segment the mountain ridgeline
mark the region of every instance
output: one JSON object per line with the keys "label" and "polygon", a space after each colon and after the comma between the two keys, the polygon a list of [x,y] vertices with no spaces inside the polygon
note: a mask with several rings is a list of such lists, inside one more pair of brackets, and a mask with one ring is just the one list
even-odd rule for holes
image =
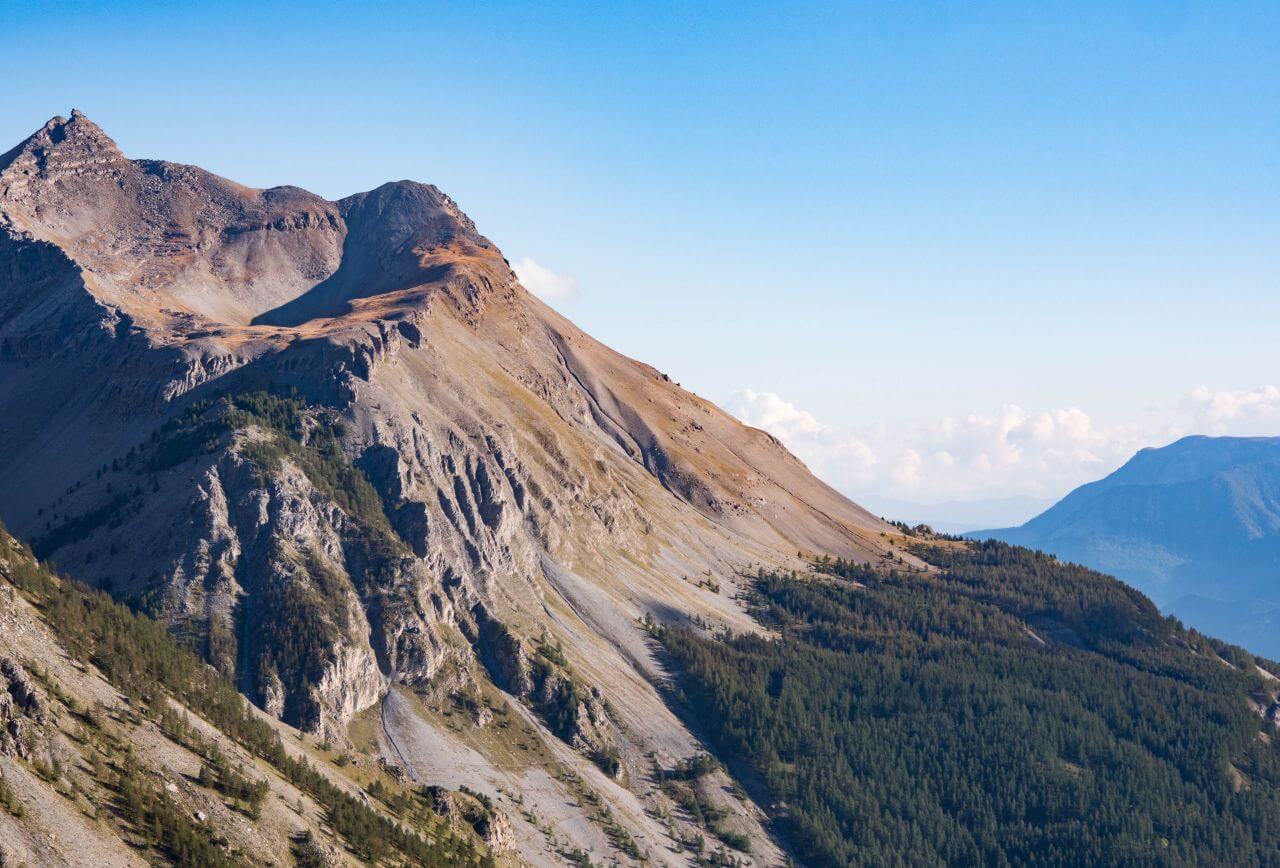
{"label": "mountain ridgeline", "polygon": [[1280,438],[1188,437],[1162,448],[1143,450],[1105,479],[1078,488],[1048,510],[1020,527],[971,533],[972,538],[992,537],[1045,551],[1120,577],[1150,596],[1163,608],[1191,625],[1272,658],[1280,658]]}
{"label": "mountain ridgeline", "polygon": [[1277,680],[1266,662],[1166,620],[1147,598],[1113,580],[1020,548],[933,538],[884,523],[819,481],[769,434],[746,427],[652,368],[612,352],[528,294],[496,246],[437,188],[403,180],[333,202],[294,187],[252,189],[188,165],[127,158],[97,125],[73,111],[0,156],[0,519],[0,672],[0,864],[59,865],[584,865],[1179,864],[1280,862],[1280,772],[1274,748]]}

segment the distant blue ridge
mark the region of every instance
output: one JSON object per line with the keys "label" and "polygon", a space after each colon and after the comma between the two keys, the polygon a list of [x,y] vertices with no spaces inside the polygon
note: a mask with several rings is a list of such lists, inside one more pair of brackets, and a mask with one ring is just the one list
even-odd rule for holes
{"label": "distant blue ridge", "polygon": [[1077,488],[1052,507],[1019,527],[976,531],[964,535],[976,539],[994,538],[1038,549],[1119,577],[1151,597],[1163,609],[1193,627],[1274,659],[1280,654],[1280,517],[1280,437],[1223,437],[1189,436],[1161,448],[1143,449],[1110,476]]}

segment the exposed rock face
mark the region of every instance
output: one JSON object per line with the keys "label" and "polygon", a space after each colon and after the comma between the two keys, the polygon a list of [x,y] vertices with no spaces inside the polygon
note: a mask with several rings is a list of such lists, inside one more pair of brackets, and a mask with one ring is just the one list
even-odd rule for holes
{"label": "exposed rock face", "polygon": [[37,688],[21,665],[7,657],[0,657],[0,754],[30,759],[38,746],[42,728],[46,721],[46,705]]}
{"label": "exposed rock face", "polygon": [[328,868],[338,868],[348,863],[341,851],[334,845],[321,840],[314,836],[308,836],[295,844],[295,857],[299,863],[324,865]]}
{"label": "exposed rock face", "polygon": [[[264,710],[317,731],[333,734],[395,681],[446,693],[485,677],[524,700],[583,752],[613,758],[641,708],[614,720],[611,666],[651,673],[636,619],[647,612],[752,628],[732,596],[737,571],[754,562],[793,567],[797,550],[864,559],[879,550],[885,525],[817,480],[769,435],[747,428],[655,370],[606,349],[523,290],[501,254],[446,195],[427,185],[401,181],[333,203],[296,188],[250,189],[189,166],[127,158],[90,120],[75,113],[53,121],[0,159],[0,516],[70,573],[154,611],[193,642]],[[531,650],[544,633],[562,642],[569,666],[543,666]],[[720,593],[683,579],[693,575],[715,576]]]}
{"label": "exposed rock face", "polygon": [[465,793],[451,792],[437,786],[431,786],[426,789],[434,811],[446,819],[451,828],[456,831],[470,825],[495,857],[516,853],[516,842],[510,819],[502,812],[495,809],[488,800]]}
{"label": "exposed rock face", "polygon": [[500,812],[486,812],[474,825],[475,830],[491,853],[496,857],[514,854],[517,848],[514,834],[510,820],[506,815]]}

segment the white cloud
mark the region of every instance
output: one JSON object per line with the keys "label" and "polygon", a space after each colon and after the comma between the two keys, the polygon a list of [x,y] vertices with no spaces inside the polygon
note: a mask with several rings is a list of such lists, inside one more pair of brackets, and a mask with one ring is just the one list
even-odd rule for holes
{"label": "white cloud", "polygon": [[512,268],[523,286],[532,293],[545,301],[554,301],[567,299],[575,295],[578,289],[578,282],[574,277],[558,273],[529,257],[524,257],[513,263]]}
{"label": "white cloud", "polygon": [[1214,392],[1203,386],[1194,389],[1182,404],[1183,411],[1190,416],[1190,425],[1195,432],[1209,434],[1280,435],[1280,389],[1271,384],[1250,390],[1227,390]]}
{"label": "white cloud", "polygon": [[731,395],[724,408],[748,424],[773,434],[822,478],[842,489],[855,490],[876,478],[877,455],[863,439],[848,432],[841,432],[821,423],[811,414],[796,407],[773,393],[741,390]]}
{"label": "white cloud", "polygon": [[728,411],[754,426],[768,431],[781,438],[820,436],[830,430],[809,413],[801,410],[774,393],[749,390],[741,390],[732,394],[726,405]]}
{"label": "white cloud", "polygon": [[742,390],[731,396],[725,408],[745,422],[777,436],[819,476],[851,495],[870,493],[916,501],[988,499],[1012,496],[1059,497],[1070,489],[1111,472],[1142,447],[1163,445],[1185,434],[1280,435],[1280,388],[1267,386],[1249,390],[1214,392],[1206,388],[1193,389],[1180,403],[1162,408],[1144,425],[1099,425],[1080,408],[1068,407],[1033,412],[1011,403],[994,412],[951,416],[890,427],[882,422],[852,430],[830,426],[775,394]]}

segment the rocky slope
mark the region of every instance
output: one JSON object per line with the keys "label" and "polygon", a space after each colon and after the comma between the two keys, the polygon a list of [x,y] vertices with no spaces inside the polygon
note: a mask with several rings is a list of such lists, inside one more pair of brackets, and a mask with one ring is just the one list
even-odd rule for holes
{"label": "rocky slope", "polygon": [[[787,569],[812,552],[865,561],[883,556],[889,527],[819,482],[770,435],[747,428],[652,368],[608,350],[524,291],[501,252],[435,187],[402,181],[332,203],[297,188],[250,189],[190,166],[126,158],[97,125],[75,112],[51,121],[0,160],[0,519],[68,572],[156,615],[270,715],[338,742],[363,742],[456,785],[535,793],[548,816],[512,811],[524,858],[551,862],[575,847],[627,861],[646,850],[654,862],[686,863],[679,839],[701,833],[651,785],[653,768],[690,758],[700,745],[663,698],[665,674],[639,622],[644,616],[756,630],[735,597],[740,571],[758,564]],[[761,864],[780,860],[754,805],[719,795]]]}
{"label": "rocky slope", "polygon": [[[265,864],[354,865],[375,858],[429,865],[499,865],[516,863],[506,815],[465,793],[413,788],[399,768],[368,756],[343,754],[249,708],[233,687],[176,645],[150,620],[121,610],[105,596],[61,580],[37,565],[30,552],[0,529],[0,865],[146,866],[160,860],[187,865],[226,866]],[[394,821],[406,831],[389,836]]]}
{"label": "rocky slope", "polygon": [[1164,448],[1143,450],[1110,476],[1077,489],[1045,512],[1020,527],[973,533],[971,537],[991,537],[1047,551],[1123,578],[1187,624],[1273,658],[1280,658],[1280,634],[1277,630],[1280,595],[1276,580],[1280,573],[1280,438],[1195,437],[1186,437]]}

